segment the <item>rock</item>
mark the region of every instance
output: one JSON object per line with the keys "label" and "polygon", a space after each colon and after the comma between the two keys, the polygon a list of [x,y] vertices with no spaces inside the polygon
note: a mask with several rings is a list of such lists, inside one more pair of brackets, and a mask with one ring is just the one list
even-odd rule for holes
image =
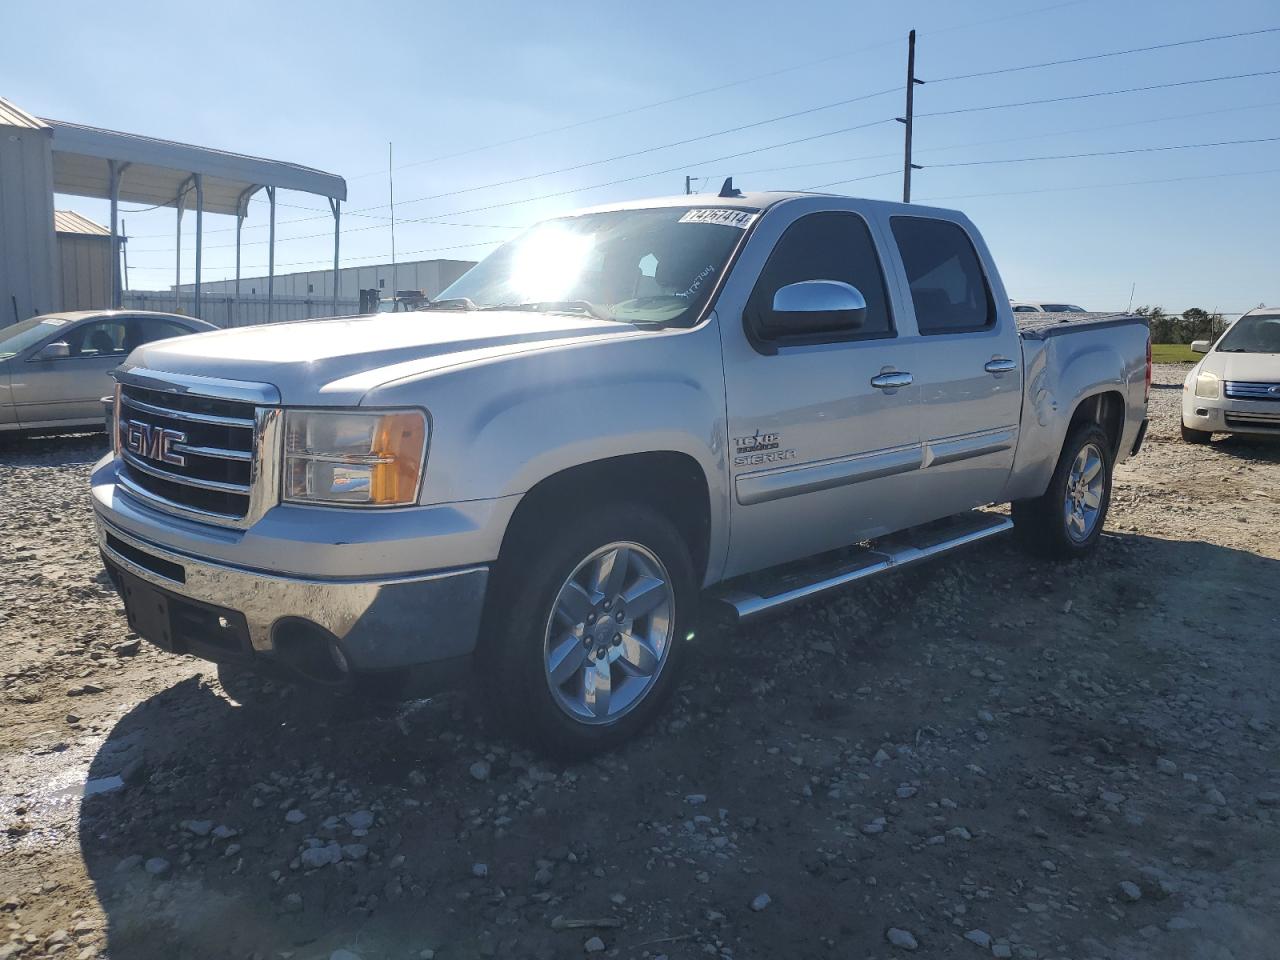
{"label": "rock", "polygon": [[351,951],[344,949],[339,949],[333,951],[329,956],[329,960],[362,960],[359,955]]}
{"label": "rock", "polygon": [[344,819],[349,826],[354,830],[367,830],[373,825],[375,818],[373,813],[368,810],[359,810],[345,815]]}
{"label": "rock", "polygon": [[1166,922],[1165,929],[1172,932],[1185,931],[1195,929],[1196,925],[1193,921],[1184,916],[1179,915],[1173,917]]}
{"label": "rock", "polygon": [[133,639],[126,640],[114,646],[113,651],[119,657],[131,657],[140,652],[141,646],[141,641],[138,637]]}
{"label": "rock", "polygon": [[1106,790],[1101,790],[1098,797],[1106,804],[1118,805],[1124,802],[1126,798],[1123,794],[1114,791]]}
{"label": "rock", "polygon": [[1121,897],[1127,901],[1132,902],[1136,902],[1141,899],[1142,893],[1140,887],[1135,883],[1127,880],[1119,882],[1118,889]]}
{"label": "rock", "polygon": [[310,847],[301,852],[299,859],[303,866],[309,869],[317,869],[340,861],[343,855],[342,848],[335,843],[326,846]]}
{"label": "rock", "polygon": [[890,760],[890,755],[881,748],[877,750],[873,756],[872,761],[875,765],[880,765]]}
{"label": "rock", "polygon": [[1155,760],[1156,769],[1161,773],[1167,775],[1172,775],[1176,773],[1178,768],[1176,763],[1164,757],[1160,757]]}
{"label": "rock", "polygon": [[1209,788],[1206,792],[1206,799],[1211,803],[1217,806],[1226,806],[1227,802],[1225,796],[1216,788]]}
{"label": "rock", "polygon": [[913,797],[918,793],[918,789],[916,787],[905,784],[900,786],[896,790],[896,796],[900,799],[909,799]]}
{"label": "rock", "polygon": [[990,935],[984,931],[979,929],[973,929],[964,934],[965,939],[983,949],[987,949],[991,946],[992,939]]}
{"label": "rock", "polygon": [[343,845],[341,848],[342,854],[345,859],[355,861],[364,859],[368,853],[368,849],[366,845],[357,843]]}
{"label": "rock", "polygon": [[481,759],[471,764],[469,768],[469,772],[472,778],[478,781],[483,782],[489,779],[491,772],[491,765],[488,761]]}
{"label": "rock", "polygon": [[860,827],[863,833],[869,835],[875,835],[883,832],[887,822],[884,817],[880,817]]}
{"label": "rock", "polygon": [[114,869],[118,872],[124,872],[133,870],[142,864],[144,859],[141,855],[133,854],[125,857],[121,859]]}
{"label": "rock", "polygon": [[215,838],[224,840],[236,836],[238,831],[225,825],[220,825],[211,832]]}
{"label": "rock", "polygon": [[707,796],[704,794],[690,794],[685,796],[684,801],[687,804],[695,806],[705,804],[707,800]]}
{"label": "rock", "polygon": [[963,826],[956,826],[946,831],[946,836],[965,841],[971,841],[972,835],[968,829]]}
{"label": "rock", "polygon": [[484,879],[488,877],[489,871],[489,866],[485,863],[478,862],[473,864],[471,871],[473,876],[477,878]]}
{"label": "rock", "polygon": [[[418,769],[410,770],[407,778],[410,785],[418,787],[425,786],[428,781],[424,772]],[[424,953],[429,952],[434,956],[434,951],[423,951]]]}
{"label": "rock", "polygon": [[890,944],[898,948],[909,951],[915,951],[918,947],[918,943],[915,937],[908,931],[904,929],[890,927],[886,932],[886,938]]}
{"label": "rock", "polygon": [[1280,793],[1272,792],[1261,792],[1256,795],[1256,803],[1263,806],[1273,806],[1280,805]]}
{"label": "rock", "polygon": [[287,913],[300,913],[303,909],[303,898],[299,893],[293,892],[288,894],[283,898],[281,906],[282,912]]}
{"label": "rock", "polygon": [[596,953],[603,952],[606,948],[602,939],[598,936],[593,936],[584,942],[584,951],[587,953]]}
{"label": "rock", "polygon": [[168,874],[171,868],[171,864],[167,859],[160,857],[154,857],[146,860],[144,866],[145,871],[152,876],[160,877]]}
{"label": "rock", "polygon": [[292,824],[298,824],[302,822],[306,819],[306,814],[299,809],[290,809],[286,814],[284,818],[287,823]]}
{"label": "rock", "polygon": [[768,908],[771,903],[771,897],[766,893],[761,892],[750,903],[750,909],[755,912],[760,912]]}
{"label": "rock", "polygon": [[184,823],[185,828],[191,833],[199,837],[203,837],[209,835],[213,828],[213,821],[205,820],[189,820]]}
{"label": "rock", "polygon": [[994,943],[991,948],[992,956],[1001,960],[1009,960],[1012,956],[1012,949],[1010,945],[1005,943]]}

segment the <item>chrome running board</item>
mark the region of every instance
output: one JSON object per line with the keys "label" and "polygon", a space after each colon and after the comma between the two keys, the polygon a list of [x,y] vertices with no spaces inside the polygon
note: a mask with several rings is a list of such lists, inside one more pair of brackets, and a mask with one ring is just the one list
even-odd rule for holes
{"label": "chrome running board", "polygon": [[1012,528],[1012,521],[1008,516],[972,511],[919,527],[910,529],[870,543],[847,548],[818,561],[812,559],[785,565],[734,579],[713,590],[710,597],[730,606],[739,621],[747,620],[858,581],[905,566],[1002,533]]}

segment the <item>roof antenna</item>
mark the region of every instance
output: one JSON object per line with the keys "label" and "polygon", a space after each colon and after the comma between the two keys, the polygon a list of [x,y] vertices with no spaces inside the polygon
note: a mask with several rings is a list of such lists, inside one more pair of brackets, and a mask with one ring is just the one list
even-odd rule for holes
{"label": "roof antenna", "polygon": [[732,176],[725,179],[718,195],[719,198],[737,198],[742,197],[742,192],[734,187]]}

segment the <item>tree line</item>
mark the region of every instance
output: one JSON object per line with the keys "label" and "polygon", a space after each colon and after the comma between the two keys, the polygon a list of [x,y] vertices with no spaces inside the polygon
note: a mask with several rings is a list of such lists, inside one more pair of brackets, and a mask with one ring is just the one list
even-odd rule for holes
{"label": "tree line", "polygon": [[1226,325],[1222,314],[1209,312],[1199,307],[1188,308],[1179,314],[1168,314],[1161,306],[1141,306],[1133,312],[1147,318],[1151,332],[1152,342],[1164,344],[1188,344],[1196,340],[1214,340],[1223,333]]}

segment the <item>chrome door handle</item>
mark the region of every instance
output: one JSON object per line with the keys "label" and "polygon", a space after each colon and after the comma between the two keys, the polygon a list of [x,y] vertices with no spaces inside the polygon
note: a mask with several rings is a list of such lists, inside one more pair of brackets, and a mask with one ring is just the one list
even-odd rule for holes
{"label": "chrome door handle", "polygon": [[877,375],[870,380],[871,386],[883,390],[891,390],[909,386],[914,382],[912,374],[905,372],[889,372]]}
{"label": "chrome door handle", "polygon": [[1017,368],[1017,364],[1014,360],[1005,358],[995,358],[986,363],[984,368],[987,373],[998,374],[1012,372]]}

